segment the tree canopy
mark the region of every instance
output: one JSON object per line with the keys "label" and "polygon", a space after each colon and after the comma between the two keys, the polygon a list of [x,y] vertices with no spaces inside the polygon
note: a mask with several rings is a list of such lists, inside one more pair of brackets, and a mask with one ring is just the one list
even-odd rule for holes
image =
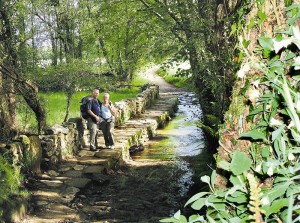
{"label": "tree canopy", "polygon": [[[111,85],[122,82],[130,82],[139,68],[152,62],[168,64],[168,63],[189,61],[191,70],[179,70],[178,75],[186,75],[195,83],[195,87],[201,98],[203,109],[221,119],[226,109],[232,85],[231,70],[236,68],[229,58],[233,58],[233,51],[234,38],[230,44],[229,35],[223,35],[226,26],[230,25],[230,20],[226,21],[218,15],[218,0],[200,0],[196,1],[188,0],[179,1],[159,0],[90,1],[68,0],[37,0],[11,1],[5,0],[0,2],[1,18],[1,76],[3,92],[2,106],[15,114],[15,100],[11,96],[21,95],[34,111],[40,124],[40,131],[46,124],[43,108],[40,104],[37,92],[28,93],[20,90],[29,85],[36,89],[66,92],[69,101],[76,89],[98,87],[105,83]],[[14,91],[10,93],[7,89],[13,87]],[[230,11],[224,16],[221,12],[221,17],[229,16]],[[13,71],[14,77],[7,70]],[[17,82],[21,86],[18,91]],[[12,117],[11,123],[16,123]]]}

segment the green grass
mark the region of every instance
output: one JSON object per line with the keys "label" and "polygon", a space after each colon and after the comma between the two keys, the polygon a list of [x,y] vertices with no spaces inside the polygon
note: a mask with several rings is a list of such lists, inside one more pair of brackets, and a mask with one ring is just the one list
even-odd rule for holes
{"label": "green grass", "polygon": [[193,88],[193,86],[191,82],[187,77],[183,76],[176,76],[176,70],[172,69],[172,68],[165,70],[164,70],[160,68],[157,72],[160,76],[164,78],[167,82],[173,85],[184,89],[189,90]]}
{"label": "green grass", "polygon": [[135,77],[135,78],[132,82],[131,84],[135,86],[141,86],[150,82],[141,74],[141,75]]}
{"label": "green grass", "polygon": [[[40,99],[46,110],[47,125],[52,126],[55,124],[60,124],[63,122],[66,112],[66,95],[62,92],[49,92],[45,93],[39,93]],[[20,102],[18,106],[17,117],[18,122],[21,130],[36,130],[37,126],[34,116],[33,112],[29,109],[25,102]],[[135,98],[139,91],[139,87],[134,87],[130,88],[126,88],[118,89],[113,92],[107,92],[110,94],[110,98],[112,102],[117,102],[123,99],[131,98]],[[71,100],[71,104],[70,109],[69,118],[80,117],[79,105],[81,98],[87,95],[91,95],[91,92],[78,92],[73,95]],[[141,85],[145,82],[139,80],[133,84],[137,85]],[[105,92],[100,92],[99,99],[101,101]]]}
{"label": "green grass", "polygon": [[[43,92],[38,94],[46,112],[47,126],[52,126],[55,124],[60,124],[63,122],[66,112],[66,96],[64,92]],[[31,110],[21,98],[17,108],[17,119],[20,130],[25,131],[36,131],[37,125],[34,114]],[[139,87],[149,82],[143,75],[137,75],[131,84],[136,87],[116,89],[112,92],[107,92],[110,93],[110,98],[113,102],[117,102],[127,98],[135,98],[139,92],[140,88]],[[69,118],[80,117],[79,104],[81,98],[87,95],[91,95],[91,92],[78,92],[73,95],[71,100],[71,104],[70,109]],[[171,83],[178,87],[187,88],[186,78],[182,77],[176,77],[174,72],[170,71],[167,73],[162,73],[162,69],[158,72],[165,78],[167,82]],[[102,97],[105,92],[100,92],[99,100],[102,101]]]}

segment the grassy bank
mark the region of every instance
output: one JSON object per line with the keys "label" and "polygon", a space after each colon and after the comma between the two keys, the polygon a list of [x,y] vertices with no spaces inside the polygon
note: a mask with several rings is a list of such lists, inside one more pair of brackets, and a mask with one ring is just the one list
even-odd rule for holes
{"label": "grassy bank", "polygon": [[[41,101],[46,111],[47,126],[52,126],[55,124],[60,124],[63,122],[66,112],[66,106],[67,104],[65,92],[40,92],[39,95]],[[131,86],[124,88],[112,89],[109,93],[110,93],[110,97],[113,102],[117,102],[127,98],[134,98],[140,92],[140,87],[148,82],[143,75],[138,76],[132,81]],[[36,131],[37,127],[37,124],[35,120],[34,114],[31,110],[22,99],[20,99],[17,106],[17,119],[19,128],[23,131]],[[168,82],[176,86],[186,89],[192,89],[190,84],[186,77],[180,77],[176,76],[176,70],[174,69],[162,70],[164,69],[159,69],[158,74],[164,78]],[[74,94],[71,100],[70,110],[69,114],[69,118],[80,117],[79,105],[81,98],[87,95],[91,95],[91,91],[82,91]],[[99,100],[101,100],[105,92],[100,92]],[[141,73],[145,73],[144,69]]]}
{"label": "grassy bank", "polygon": [[176,86],[190,91],[192,88],[193,90],[193,85],[187,76],[179,76],[176,74],[177,68],[175,67],[172,68],[162,68],[158,69],[157,73],[162,77],[169,83]]}
{"label": "grassy bank", "polygon": [[[66,112],[66,107],[67,103],[66,100],[66,96],[64,92],[40,92],[39,95],[40,99],[46,110],[47,125],[52,126],[55,124],[60,124],[63,122]],[[37,126],[34,115],[30,108],[27,106],[25,102],[20,99],[17,106],[17,118],[20,129],[24,131],[27,130],[36,130]],[[112,101],[115,102],[121,101],[123,99],[136,97],[140,90],[140,86],[148,82],[142,78],[136,78],[132,83],[133,87],[131,87],[116,89],[110,92],[108,92]],[[79,105],[81,98],[87,95],[91,95],[91,91],[82,91],[74,94],[71,100],[69,118],[76,117],[80,117]],[[101,102],[105,92],[100,92],[99,98]]]}

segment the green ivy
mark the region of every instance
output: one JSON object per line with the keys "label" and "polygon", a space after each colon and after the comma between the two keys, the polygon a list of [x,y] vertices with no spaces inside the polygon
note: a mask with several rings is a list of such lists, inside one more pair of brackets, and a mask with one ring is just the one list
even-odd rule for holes
{"label": "green ivy", "polygon": [[[163,222],[229,222],[233,223],[242,222],[286,222],[291,223],[300,221],[300,189],[299,185],[300,177],[300,100],[300,96],[298,84],[300,80],[300,28],[294,25],[296,20],[300,18],[300,5],[290,5],[290,1],[284,1],[287,6],[288,25],[285,31],[274,38],[260,37],[258,41],[261,48],[257,50],[265,60],[260,61],[249,57],[249,66],[261,71],[264,75],[257,80],[257,86],[262,84],[263,88],[259,88],[261,95],[257,97],[257,102],[250,112],[248,119],[256,124],[252,130],[241,134],[240,139],[248,139],[252,144],[249,150],[250,155],[240,151],[235,151],[231,156],[230,162],[222,160],[217,163],[218,167],[227,173],[229,181],[226,189],[221,190],[214,187],[216,176],[216,170],[209,176],[202,176],[201,180],[209,185],[210,191],[197,193],[186,202],[186,206],[190,205],[195,211],[205,210],[206,215],[195,214],[189,217],[183,216],[179,210],[173,217],[161,220]],[[265,19],[264,15],[260,14],[258,19]],[[259,5],[264,1],[257,1]]]}

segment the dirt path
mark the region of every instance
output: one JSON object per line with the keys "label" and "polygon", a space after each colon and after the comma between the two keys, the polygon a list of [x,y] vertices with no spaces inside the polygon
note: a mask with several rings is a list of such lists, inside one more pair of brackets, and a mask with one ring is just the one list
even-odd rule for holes
{"label": "dirt path", "polygon": [[160,92],[161,93],[182,92],[184,92],[184,90],[168,83],[161,77],[158,74],[157,76],[157,71],[159,68],[159,66],[153,66],[153,67],[147,70],[146,73],[146,77],[149,81],[151,83],[159,86]]}
{"label": "dirt path", "polygon": [[[141,159],[129,162],[122,168],[109,170],[101,174],[101,167],[97,162],[103,162],[99,158],[97,159],[87,151],[82,151],[82,156],[78,158],[65,163],[56,172],[44,174],[40,179],[31,179],[31,190],[33,191],[32,208],[22,223],[57,222],[134,222],[146,223],[149,222],[157,222],[164,217],[168,216],[178,209],[184,201],[179,192],[180,188],[178,181],[181,175],[186,174],[178,166],[175,160],[164,161],[160,160],[143,160]],[[150,82],[159,85],[161,94],[172,94],[176,92],[182,92],[182,90],[167,83],[160,77],[155,74],[157,67],[154,67],[147,72],[147,76]]]}

